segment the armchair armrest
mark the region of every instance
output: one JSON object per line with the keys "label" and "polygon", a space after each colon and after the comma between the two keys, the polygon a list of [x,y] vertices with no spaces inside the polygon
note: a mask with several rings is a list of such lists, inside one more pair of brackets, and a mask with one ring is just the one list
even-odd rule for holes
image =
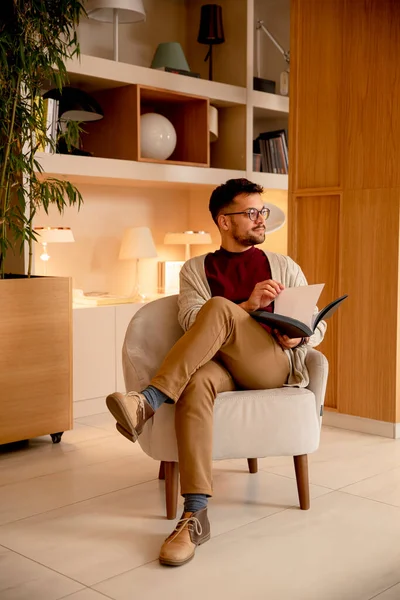
{"label": "armchair armrest", "polygon": [[324,403],[327,383],[329,368],[328,362],[325,356],[320,352],[310,348],[307,352],[306,361],[306,365],[309,375],[310,381],[308,387],[314,394],[316,399],[316,407],[319,415],[321,412],[321,407]]}

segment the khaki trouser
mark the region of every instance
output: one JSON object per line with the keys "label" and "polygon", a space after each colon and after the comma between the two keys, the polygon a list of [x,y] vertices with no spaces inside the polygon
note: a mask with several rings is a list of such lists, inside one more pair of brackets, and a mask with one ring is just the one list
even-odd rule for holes
{"label": "khaki trouser", "polygon": [[176,403],[176,426],[181,484],[181,493],[200,493],[212,496],[212,465],[213,411],[214,401],[217,393],[238,389],[266,389],[282,387],[289,375],[289,361],[284,352],[269,333],[263,328],[242,308],[222,297],[213,297],[201,308],[193,325],[176,343],[166,357],[156,376],[152,379],[151,384],[162,391]]}

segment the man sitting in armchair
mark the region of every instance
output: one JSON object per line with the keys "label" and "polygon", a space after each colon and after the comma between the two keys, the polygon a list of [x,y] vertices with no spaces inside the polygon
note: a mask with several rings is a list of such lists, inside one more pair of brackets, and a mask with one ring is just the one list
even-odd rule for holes
{"label": "man sitting in armchair", "polygon": [[309,382],[305,361],[307,348],[317,346],[323,339],[326,327],[322,320],[311,338],[290,339],[254,320],[249,313],[257,309],[272,311],[275,298],[286,287],[308,285],[299,266],[289,257],[260,250],[256,246],[264,242],[271,211],[278,210],[272,205],[264,203],[262,187],[245,179],[233,179],[216,188],[211,195],[209,209],[221,235],[221,248],[215,252],[188,260],[181,270],[178,320],[185,333],[170,351],[149,386],[140,392],[114,393],[107,397],[107,406],[117,422],[117,431],[135,443],[146,422],[164,402],[176,403],[176,432],[178,448],[181,491],[184,498],[184,512],[175,529],[162,546],[159,560],[164,565],[181,566],[193,558],[196,547],[210,538],[210,526],[207,515],[207,502],[212,493],[213,405],[218,393],[238,389],[272,389],[286,385],[306,387]]}

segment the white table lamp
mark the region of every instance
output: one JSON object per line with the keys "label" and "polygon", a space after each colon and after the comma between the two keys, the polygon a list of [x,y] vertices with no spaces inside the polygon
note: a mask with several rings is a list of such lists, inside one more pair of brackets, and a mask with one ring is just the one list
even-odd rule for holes
{"label": "white table lamp", "polygon": [[114,35],[113,39],[114,49],[114,60],[118,62],[118,31],[119,23],[132,23],[141,22],[146,20],[146,15],[142,0],[88,0],[85,8],[89,18],[103,22],[112,22]]}
{"label": "white table lamp", "polygon": [[47,263],[50,258],[50,256],[47,251],[47,245],[51,243],[69,243],[75,241],[71,229],[67,227],[35,227],[34,231],[37,235],[37,242],[42,245],[42,253],[39,258],[44,262],[44,275],[47,275]]}
{"label": "white table lamp", "polygon": [[151,258],[157,256],[157,252],[150,229],[147,227],[133,227],[125,230],[122,240],[119,255],[119,260],[135,260],[135,282],[132,294],[132,297],[138,301],[143,301],[147,298],[140,292],[139,275],[139,271],[138,267],[140,258]]}
{"label": "white table lamp", "polygon": [[185,260],[188,260],[190,257],[190,245],[193,244],[201,245],[206,244],[211,244],[212,242],[211,235],[204,231],[184,231],[186,232],[174,233],[168,233],[165,235],[164,242],[166,244],[177,244],[175,245],[184,244],[185,246]]}

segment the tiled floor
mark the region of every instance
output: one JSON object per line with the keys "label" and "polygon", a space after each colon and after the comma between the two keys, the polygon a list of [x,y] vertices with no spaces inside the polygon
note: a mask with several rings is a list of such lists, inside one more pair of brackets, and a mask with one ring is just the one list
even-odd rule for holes
{"label": "tiled floor", "polygon": [[53,446],[49,437],[38,439],[11,452],[0,451],[0,600],[99,600],[106,598],[117,600],[179,600],[186,597],[191,600],[253,600],[400,600],[400,442],[324,427],[320,450],[310,458],[312,506],[309,512],[299,511],[292,461],[285,458],[261,460],[259,474],[249,475],[246,461],[225,461],[215,464],[214,484],[215,496],[210,503],[212,540],[198,549],[195,560],[180,569],[162,568],[157,561],[159,546],[174,526],[164,518],[163,483],[157,480],[158,465],[117,433],[108,414],[78,419],[74,431],[65,433],[61,444]]}

